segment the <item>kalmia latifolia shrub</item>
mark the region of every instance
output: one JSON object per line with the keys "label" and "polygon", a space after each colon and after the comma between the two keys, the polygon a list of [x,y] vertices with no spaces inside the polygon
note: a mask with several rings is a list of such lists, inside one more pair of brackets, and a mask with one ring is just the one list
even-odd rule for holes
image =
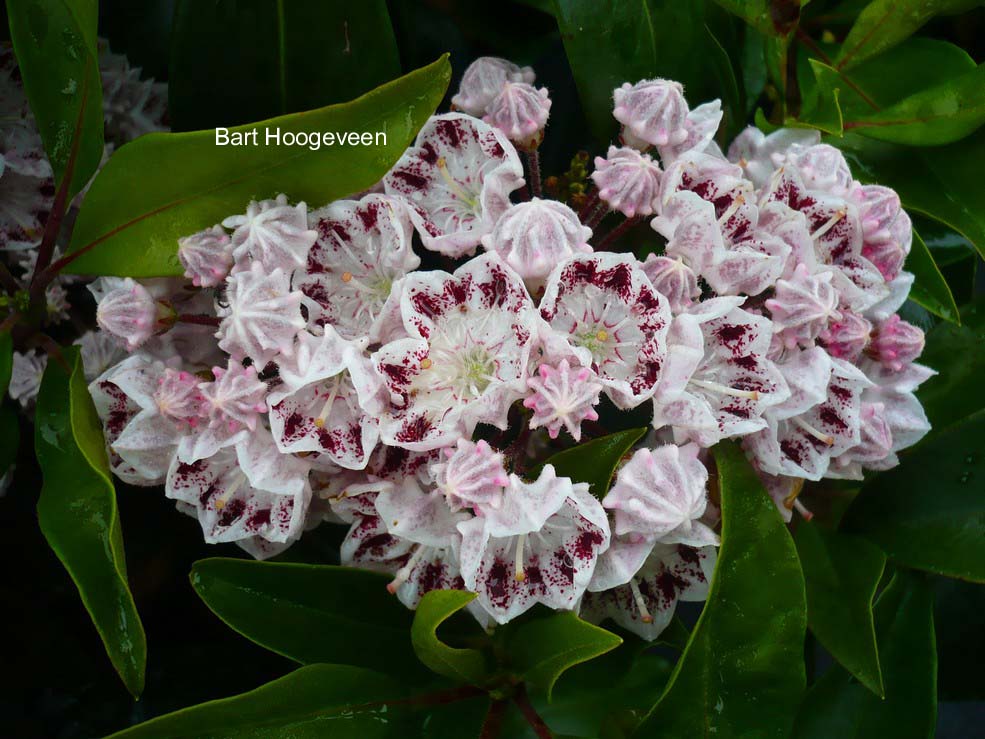
{"label": "kalmia latifolia shrub", "polygon": [[[433,116],[377,187],[330,204],[294,202],[289,195],[244,205],[246,211],[177,243],[185,279],[100,278],[90,285],[103,338],[112,337],[122,356],[90,383],[116,476],[134,485],[161,486],[180,511],[198,519],[207,543],[234,542],[259,560],[281,553],[318,525],[349,527],[339,553],[342,564],[390,573],[389,590],[410,609],[431,589],[462,589],[478,594],[468,609],[481,624],[506,623],[539,603],[597,622],[609,619],[651,641],[661,635],[680,601],[703,601],[716,559],[719,514],[709,485],[712,444],[737,439],[785,518],[812,515],[797,499],[806,480],[861,479],[866,470],[888,470],[930,427],[913,391],[933,373],[918,363],[924,334],[897,315],[914,279],[901,269],[911,246],[911,222],[892,189],[858,183],[841,153],[809,130],[743,131],[724,152],[714,141],[723,114],[718,100],[691,108],[679,83],[656,78],[616,88],[612,114],[622,126],[621,143],[595,159],[590,194],[572,206],[544,195],[537,155],[552,105],[532,71],[495,58],[480,58],[468,67],[449,113]],[[542,463],[552,452],[624,427],[622,414],[652,419],[652,430],[624,460],[604,498]],[[655,251],[641,260],[593,233],[611,212],[651,227]]]}

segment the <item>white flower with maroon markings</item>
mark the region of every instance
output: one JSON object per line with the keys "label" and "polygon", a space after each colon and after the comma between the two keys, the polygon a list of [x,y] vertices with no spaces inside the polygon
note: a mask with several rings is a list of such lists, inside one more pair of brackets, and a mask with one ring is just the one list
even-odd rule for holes
{"label": "white flower with maroon markings", "polygon": [[281,382],[269,396],[271,428],[278,447],[283,454],[317,452],[333,463],[348,469],[364,469],[379,439],[378,417],[386,400],[381,380],[363,352],[366,342],[351,342],[344,339],[330,326],[326,326],[322,336],[302,335],[295,357],[279,366]]}
{"label": "white flower with maroon markings", "polygon": [[827,477],[846,479],[860,480],[864,478],[863,469],[886,469],[895,465],[897,461],[893,452],[893,439],[892,428],[886,413],[885,404],[878,402],[868,402],[862,401],[860,413],[860,440],[858,444],[833,459],[826,474]]}
{"label": "white flower with maroon markings", "polygon": [[666,353],[666,336],[671,317],[666,299],[655,290],[633,256],[611,253],[600,253],[589,256],[577,256],[559,265],[550,276],[540,305],[541,315],[567,344],[582,365],[593,368],[606,393],[619,408],[633,408],[653,395]]}
{"label": "white flower with maroon markings", "polygon": [[791,158],[791,163],[797,168],[806,188],[841,197],[845,197],[852,193],[856,186],[847,163],[841,151],[834,147],[826,144],[815,144],[794,153]]}
{"label": "white flower with maroon markings", "polygon": [[196,287],[214,287],[223,282],[233,265],[232,241],[220,225],[211,228],[178,240],[178,258],[184,268],[184,274]]}
{"label": "white flower with maroon markings", "polygon": [[502,454],[492,449],[486,441],[473,442],[466,439],[459,439],[456,446],[445,449],[445,459],[432,467],[437,488],[445,497],[448,505],[453,511],[469,508],[484,510],[499,508],[509,479]]}
{"label": "white flower with maroon markings", "polygon": [[595,157],[595,169],[591,176],[599,191],[599,198],[608,204],[611,209],[620,212],[629,219],[637,215],[647,216],[652,214],[655,210],[660,191],[660,185],[662,172],[659,165],[648,155],[629,147],[610,146],[606,157]]}
{"label": "white flower with maroon markings", "polygon": [[309,230],[307,222],[307,206],[303,201],[295,206],[290,206],[285,195],[281,194],[274,200],[251,201],[245,215],[231,216],[222,221],[222,226],[234,230],[231,238],[232,254],[238,270],[249,269],[251,263],[260,262],[268,273],[278,268],[289,272],[305,264],[306,257],[317,236],[315,231]]}
{"label": "white flower with maroon markings", "polygon": [[765,307],[769,310],[777,336],[788,349],[799,345],[813,345],[814,340],[827,330],[828,325],[841,319],[841,314],[838,310],[839,294],[832,285],[833,271],[821,270],[812,275],[805,264],[799,264],[790,278],[776,281],[774,297],[765,301]]}
{"label": "white flower with maroon markings", "polygon": [[694,547],[717,545],[718,538],[713,531],[699,520],[704,514],[707,503],[708,470],[698,458],[699,447],[694,443],[681,446],[669,444],[653,449],[640,449],[619,469],[614,483],[602,502],[604,507],[614,512],[614,532],[616,536],[639,535],[667,544],[683,544]]}
{"label": "white flower with maroon markings", "polygon": [[530,429],[546,427],[551,438],[556,440],[563,426],[577,443],[581,438],[581,424],[583,420],[598,421],[598,415],[594,409],[597,404],[603,387],[591,369],[583,366],[572,366],[567,359],[562,359],[556,367],[541,363],[536,374],[526,380],[531,392],[522,404],[534,412],[530,420]]}
{"label": "white flower with maroon markings", "polygon": [[293,356],[295,339],[307,324],[300,309],[305,298],[302,292],[291,289],[289,275],[282,268],[267,272],[260,262],[253,262],[250,269],[230,275],[227,281],[226,304],[217,305],[217,313],[221,321],[217,334],[219,347],[237,359],[248,357],[262,367],[269,360],[281,355],[288,357]]}
{"label": "white flower with maroon markings", "polygon": [[558,201],[535,199],[514,205],[501,216],[492,232],[482,237],[482,244],[487,251],[495,252],[530,285],[540,285],[557,264],[576,254],[591,253],[592,249],[587,243],[592,234],[592,230],[582,225],[577,215],[571,208]]}
{"label": "white flower with maroon markings", "polygon": [[371,356],[394,400],[381,418],[381,437],[386,444],[422,451],[449,445],[464,435],[469,436],[479,422],[506,428],[508,407],[525,393],[528,362],[538,318],[530,297],[518,276],[495,255],[483,255],[464,264],[452,275],[441,271],[413,273],[406,278],[401,300],[401,314],[408,337],[385,344]]}
{"label": "white flower with maroon markings", "polygon": [[457,94],[453,96],[451,102],[453,107],[477,118],[482,117],[508,82],[532,84],[535,80],[534,71],[529,67],[520,67],[505,59],[493,57],[480,57],[471,63],[464,73]]}
{"label": "white flower with maroon markings", "polygon": [[358,201],[340,200],[309,214],[309,222],[319,235],[309,254],[303,275],[295,275],[295,288],[300,290],[318,306],[310,312],[308,321],[315,331],[329,323],[345,339],[356,339],[368,336],[378,341],[386,323],[384,307],[393,292],[394,283],[419,266],[420,260],[412,250],[413,227],[407,207],[401,199],[371,193]]}
{"label": "white flower with maroon markings", "polygon": [[453,113],[432,117],[422,128],[413,147],[409,148],[383,180],[386,194],[405,197],[411,206],[410,216],[426,248],[456,258],[473,252],[483,236],[491,231],[496,221],[510,206],[509,194],[523,185],[523,168],[515,149],[502,133],[485,123],[469,116]]}
{"label": "white flower with maroon markings", "polygon": [[754,126],[749,126],[734,139],[728,150],[728,159],[742,167],[746,176],[758,188],[765,186],[770,180],[774,172],[782,166],[789,156],[820,143],[820,131],[813,129],[779,129],[767,135]]}
{"label": "white flower with maroon markings", "polygon": [[775,364],[767,358],[772,334],[771,321],[738,308],[742,298],[715,298],[698,303],[675,318],[668,337],[668,356],[666,366],[654,397],[654,428],[669,426],[679,440],[689,439],[707,447],[724,438],[744,435],[765,427],[763,415],[767,409],[789,398],[787,383]]}
{"label": "white flower with maroon markings", "polygon": [[626,585],[598,592],[588,592],[582,603],[580,614],[583,619],[597,623],[609,618],[619,625],[649,641],[657,639],[670,623],[679,601],[702,601],[707,598],[717,557],[716,547],[705,547],[697,550],[684,546],[657,545],[641,569]]}
{"label": "white flower with maroon markings", "polygon": [[478,516],[457,524],[462,536],[460,562],[465,588],[478,593],[477,600],[498,623],[505,623],[539,602],[551,608],[570,610],[575,608],[591,578],[597,558],[609,545],[609,527],[605,512],[584,483],[573,484],[569,478],[557,477],[552,466],[547,465],[537,480],[528,483],[512,475],[501,508],[488,515]]}
{"label": "white flower with maroon markings", "polygon": [[913,392],[924,382],[937,373],[933,369],[914,363],[910,363],[897,370],[863,358],[860,368],[874,384],[863,391],[862,398],[863,403],[880,403],[883,407],[884,417],[892,437],[891,453],[880,462],[870,461],[867,468],[883,470],[896,466],[899,462],[896,453],[912,446],[922,439],[931,427],[921,403]]}

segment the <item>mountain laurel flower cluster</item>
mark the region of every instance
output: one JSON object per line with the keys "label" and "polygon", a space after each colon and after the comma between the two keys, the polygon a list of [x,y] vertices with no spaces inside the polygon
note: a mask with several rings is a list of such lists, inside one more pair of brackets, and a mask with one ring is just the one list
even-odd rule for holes
{"label": "mountain laurel flower cluster", "polygon": [[[718,100],[691,110],[677,82],[650,79],[615,89],[613,115],[622,125],[621,143],[596,160],[590,207],[531,196],[521,156],[544,132],[551,100],[530,69],[484,57],[467,69],[451,113],[433,116],[375,189],[316,209],[281,196],[246,204],[246,210],[177,243],[185,278],[143,280],[100,278],[93,286],[103,338],[126,350],[90,384],[116,475],[134,485],[162,485],[180,510],[197,519],[208,543],[234,542],[258,559],[275,556],[323,521],[349,527],[340,551],[342,564],[390,573],[390,591],[411,609],[434,588],[466,589],[478,595],[468,608],[482,624],[505,623],[538,603],[598,621],[608,618],[648,639],[658,638],[680,602],[705,599],[716,560],[719,514],[709,487],[712,446],[728,438],[741,445],[784,515],[811,514],[796,498],[806,480],[849,478],[896,465],[898,452],[926,434],[929,425],[913,390],[933,372],[917,364],[924,335],[896,314],[914,278],[902,270],[912,239],[909,219],[891,189],[855,182],[842,155],[809,131],[743,132],[724,153],[713,140],[722,116]],[[629,412],[652,420],[652,429],[618,466],[609,490],[593,490],[545,461],[551,452],[604,435],[610,420]],[[600,207],[609,220],[649,218],[655,252],[642,261],[595,238]]]}

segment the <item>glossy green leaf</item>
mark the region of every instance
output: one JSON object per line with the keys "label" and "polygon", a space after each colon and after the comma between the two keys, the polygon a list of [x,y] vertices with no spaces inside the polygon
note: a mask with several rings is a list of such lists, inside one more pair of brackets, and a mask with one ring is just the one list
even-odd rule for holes
{"label": "glossy green leaf", "polygon": [[97,629],[112,663],[130,692],[136,696],[143,691],[146,659],[145,635],[128,585],[122,535],[114,489],[109,472],[101,425],[89,394],[78,348],[71,347],[61,350],[66,365],[56,359],[49,360],[38,395],[35,419],[35,451],[44,477],[38,505],[39,525],[49,544],[70,574]]}
{"label": "glossy green leaf", "polygon": [[[602,498],[608,492],[615,469],[623,457],[646,432],[646,428],[635,428],[600,437],[560,452],[549,458],[544,464],[552,464],[558,476],[569,477],[576,482],[585,482],[589,484],[590,490],[595,497]],[[539,467],[533,475],[539,474]]]}
{"label": "glossy green leaf", "polygon": [[12,369],[13,346],[11,336],[8,331],[0,332],[0,400],[6,395],[11,377]]}
{"label": "glossy green leaf", "polygon": [[57,182],[62,181],[71,160],[72,172],[69,194],[73,195],[82,189],[97,169],[103,154],[103,119],[101,82],[98,65],[96,30],[98,9],[98,0],[6,0],[11,37],[25,90]]}
{"label": "glossy green leaf", "polygon": [[980,205],[985,199],[985,178],[981,177],[980,162],[985,161],[985,129],[981,129],[960,142],[941,147],[911,149],[853,135],[833,142],[847,154],[855,176],[864,182],[877,183],[891,187],[898,192],[905,207],[939,221],[961,234],[974,244],[979,253],[985,256],[985,212]]}
{"label": "glossy green leaf", "polygon": [[[215,2],[180,0],[175,5],[169,80],[169,115],[174,130],[181,131],[236,125],[350,100],[400,75],[400,62],[385,0],[361,0],[357,2],[294,3],[265,0],[219,0]],[[215,43],[221,37],[236,39],[235,45]]]}
{"label": "glossy green leaf", "polygon": [[635,737],[787,737],[805,682],[803,648],[806,625],[805,585],[794,543],[773,503],[737,443],[722,443],[715,447],[721,490],[722,518],[722,543],[708,599],[664,694],[643,721]]}
{"label": "glossy green leaf", "polygon": [[854,116],[846,116],[843,130],[851,130],[868,137],[911,146],[935,146],[948,144],[964,138],[985,123],[985,64],[971,71],[938,85],[917,92],[884,109]]}
{"label": "glossy green leaf", "polygon": [[420,675],[422,669],[413,652],[409,635],[414,616],[385,589],[390,578],[381,574],[352,568],[323,565],[261,562],[239,559],[212,558],[195,562],[190,577],[195,591],[216,615],[238,633],[266,648],[302,663],[322,662],[367,667],[391,674]]}
{"label": "glossy green leaf", "polygon": [[20,431],[17,411],[9,405],[0,405],[0,479],[6,474],[16,460],[20,441]]}
{"label": "glossy green leaf", "polygon": [[425,594],[415,611],[411,633],[411,641],[418,658],[432,671],[460,683],[479,685],[485,681],[488,671],[484,655],[476,649],[452,647],[442,641],[437,634],[438,627],[451,616],[462,609],[476,597],[475,593],[456,590],[436,590]]}
{"label": "glossy green leaf", "polygon": [[398,707],[385,703],[401,697],[403,691],[391,678],[362,668],[329,664],[317,664],[304,667],[247,693],[212,701],[161,716],[113,735],[114,739],[227,739],[250,737],[269,739],[304,739],[330,736],[334,739],[376,739],[405,736]]}
{"label": "glossy green leaf", "polygon": [[[180,275],[183,271],[177,258],[177,239],[217,223],[229,215],[243,211],[250,199],[272,197],[283,192],[314,207],[374,185],[406,148],[443,97],[451,72],[446,56],[353,101],[232,129],[241,132],[258,131],[259,146],[216,146],[214,131],[147,135],[118,150],[97,177],[82,206],[68,251],[87,251],[70,265],[74,273],[124,275],[136,277]],[[358,132],[381,136],[378,144],[326,146],[316,151],[297,146],[263,145],[265,130],[286,132]]]}
{"label": "glossy green leaf", "polygon": [[706,30],[707,24],[717,37],[717,21],[723,13],[703,0],[684,3],[673,0],[555,0],[555,15],[582,104],[592,132],[599,141],[608,142],[617,134],[617,124],[611,115],[613,90],[624,83],[659,77],[681,81],[692,104],[719,96],[725,83],[716,76],[716,67],[707,63],[714,53],[715,40]]}
{"label": "glossy green leaf", "polygon": [[801,7],[801,0],[715,0],[716,3],[731,13],[741,18],[762,33],[775,36],[787,36],[795,30],[799,22]]}
{"label": "glossy green leaf", "polygon": [[936,15],[962,12],[980,4],[982,0],[872,0],[861,12],[845,38],[836,62],[839,69],[849,69],[890,49],[905,40]]}
{"label": "glossy green leaf", "polygon": [[824,529],[809,521],[801,520],[797,525],[794,537],[805,578],[809,628],[828,652],[874,694],[883,695],[883,687],[872,612],[873,600],[885,567],[886,557],[876,546],[861,538]]}
{"label": "glossy green leaf", "polygon": [[874,477],[863,488],[846,513],[841,525],[842,530],[864,536],[879,546],[894,560],[909,567],[977,582],[985,582],[985,497],[982,492],[985,475],[985,411],[979,411],[965,420],[939,433],[906,455],[899,467]]}
{"label": "glossy green leaf", "polygon": [[934,736],[936,717],[936,698],[937,666],[934,629],[934,589],[931,579],[900,570],[879,598],[875,610],[875,623],[885,683],[885,700],[881,699],[852,678],[850,674],[839,666],[833,666],[808,692],[798,714],[793,734],[794,739],[869,739],[873,737],[895,737],[899,739],[929,739]]}
{"label": "glossy green leaf", "polygon": [[916,393],[933,427],[931,434],[935,434],[974,413],[985,409],[985,353],[985,298],[980,297],[977,301],[965,307],[961,315],[963,325],[938,324],[927,333],[925,349],[918,361],[936,370],[938,374],[925,382]]}
{"label": "glossy green leaf", "polygon": [[914,229],[911,250],[907,258],[904,269],[914,274],[915,280],[908,297],[932,313],[953,323],[959,323],[959,312],[950,288],[940,271],[930,251],[921,236]]}
{"label": "glossy green leaf", "polygon": [[799,121],[825,132],[839,137],[843,134],[844,126],[840,98],[845,83],[833,68],[815,59],[810,59],[809,63],[815,77],[816,87],[813,95],[806,100]]}
{"label": "glossy green leaf", "polygon": [[512,671],[527,684],[531,692],[546,696],[550,702],[554,686],[560,676],[571,667],[598,657],[618,647],[624,641],[619,636],[597,626],[587,623],[571,612],[558,612],[524,622],[511,632],[507,646],[507,651]]}

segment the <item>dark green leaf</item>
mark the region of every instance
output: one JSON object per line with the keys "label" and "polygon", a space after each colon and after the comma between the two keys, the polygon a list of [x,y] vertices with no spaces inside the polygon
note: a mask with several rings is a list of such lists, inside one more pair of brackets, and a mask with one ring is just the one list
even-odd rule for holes
{"label": "dark green leaf", "polygon": [[905,270],[914,274],[915,280],[910,292],[909,298],[929,311],[942,318],[953,323],[959,323],[959,312],[950,288],[941,273],[929,249],[919,234],[914,229],[912,247],[905,264]]}
{"label": "dark green leaf", "polygon": [[103,119],[101,82],[98,65],[96,30],[98,9],[97,0],[7,0],[10,32],[25,90],[57,182],[62,181],[71,160],[73,164],[69,194],[73,195],[82,189],[97,169],[103,154]]}
{"label": "dark green leaf", "polygon": [[838,69],[849,69],[884,52],[908,38],[935,15],[961,12],[979,5],[982,0],[873,0],[861,12],[845,39],[837,59]]}
{"label": "dark green leaf", "polygon": [[39,524],[48,542],[72,577],[113,664],[128,689],[137,697],[143,690],[146,659],[145,635],[128,586],[123,542],[114,489],[110,476],[101,426],[87,388],[78,348],[72,347],[61,350],[65,365],[55,357],[49,360],[38,395],[35,420],[35,450],[44,477],[38,505]]}
{"label": "dark green leaf", "polygon": [[0,405],[0,480],[7,473],[16,460],[20,439],[20,432],[17,412],[10,405]]}
{"label": "dark green leaf", "polygon": [[542,617],[533,619],[523,623],[510,633],[507,648],[511,667],[535,694],[545,695],[550,702],[554,686],[560,676],[571,667],[595,658],[618,647],[624,640],[611,632],[583,621],[572,612],[558,612]]}
{"label": "dark green leaf", "polygon": [[917,394],[936,433],[976,412],[985,409],[985,355],[985,298],[980,298],[962,311],[962,325],[939,324],[927,332],[925,350],[918,361],[938,371],[938,375],[925,382],[919,389]]}
{"label": "dark green leaf", "polygon": [[[590,490],[596,497],[602,498],[608,491],[615,468],[630,449],[646,432],[646,428],[638,428],[615,433],[595,439],[557,453],[543,463],[553,465],[557,474],[563,477],[569,477],[576,482],[585,482],[589,484]],[[533,475],[539,474],[539,467]]]}
{"label": "dark green leaf", "polygon": [[806,520],[800,520],[797,525],[794,537],[805,577],[809,628],[834,658],[876,695],[884,695],[872,613],[872,604],[885,567],[886,557],[876,546],[861,538],[826,530]]}
{"label": "dark green leaf", "polygon": [[804,109],[801,114],[801,122],[833,135],[841,137],[843,130],[843,116],[840,103],[840,98],[844,83],[836,71],[830,66],[815,59],[810,59],[809,63],[814,75],[816,83],[814,95],[804,102]]}
{"label": "dark green leaf", "polygon": [[865,136],[886,141],[913,146],[935,146],[948,144],[964,138],[985,123],[985,65],[943,83],[917,92],[884,109],[846,117],[843,130],[853,130]]}
{"label": "dark green leaf", "polygon": [[[314,207],[375,184],[405,149],[443,97],[451,71],[446,56],[436,62],[377,89],[351,102],[240,127],[236,131],[258,130],[260,146],[216,146],[213,131],[146,135],[120,149],[102,170],[85,198],[73,234],[69,252],[90,250],[70,265],[75,273],[127,275],[137,277],[176,275],[184,272],[176,256],[178,238],[215,224],[229,215],[244,210],[250,198],[269,198],[283,192]],[[264,129],[286,132],[361,132],[386,135],[379,145],[335,145],[312,151],[305,147],[263,145]]]}
{"label": "dark green leaf", "polygon": [[985,212],[980,205],[985,199],[985,178],[981,177],[980,162],[985,161],[985,129],[981,129],[961,142],[941,147],[912,149],[849,135],[834,142],[848,155],[854,175],[864,182],[883,184],[896,190],[906,208],[926,215],[945,224],[965,237],[974,244],[979,253],[985,256]]}
{"label": "dark green leaf", "polygon": [[737,443],[724,443],[714,447],[721,488],[722,518],[722,543],[708,599],[664,694],[646,717],[635,736],[642,737],[787,737],[805,681],[803,647],[806,624],[805,584],[794,544],[779,514]]}
{"label": "dark green leaf", "polygon": [[977,582],[985,582],[985,496],[981,495],[985,472],[985,411],[979,411],[964,421],[936,435],[907,455],[899,467],[875,477],[865,485],[846,513],[841,526],[844,531],[864,536],[880,546],[892,559],[906,566]]}
{"label": "dark green leaf", "polygon": [[[400,75],[399,56],[385,0],[362,0],[355,2],[290,3],[265,0],[220,0],[213,2],[178,0],[175,9],[169,80],[169,114],[174,130],[181,131],[236,125],[350,100]],[[215,43],[218,38],[235,39],[235,44]]]}
{"label": "dark green leaf", "polygon": [[795,30],[799,22],[801,7],[801,0],[714,0],[721,6],[731,13],[741,18],[762,33],[777,36],[787,36]]}
{"label": "dark green leaf", "polygon": [[839,666],[833,666],[809,691],[798,713],[793,736],[797,739],[868,739],[872,737],[895,737],[899,739],[928,739],[933,736],[936,718],[936,657],[933,618],[934,591],[931,579],[900,570],[879,598],[875,610],[875,622],[885,684],[885,700],[875,696]]}
{"label": "dark green leaf", "polygon": [[419,675],[422,671],[412,649],[409,633],[414,616],[385,589],[389,578],[381,574],[345,567],[214,558],[195,562],[191,574],[191,585],[213,612],[234,630],[265,648],[302,663],[324,662],[365,667],[393,674]]}
{"label": "dark green leaf", "polygon": [[592,132],[599,141],[609,142],[617,132],[617,124],[612,115],[612,97],[614,89],[624,84],[659,77],[681,81],[692,104],[719,96],[724,84],[715,74],[716,68],[707,62],[715,53],[715,40],[706,32],[706,23],[717,34],[716,20],[720,11],[702,0],[686,3],[669,0],[555,0],[555,13],[565,49]]}
{"label": "dark green leaf", "polygon": [[11,335],[8,331],[0,332],[0,400],[6,395],[11,377],[13,348]]}
{"label": "dark green leaf", "polygon": [[438,590],[427,593],[421,600],[416,610],[411,631],[411,639],[415,653],[426,666],[436,673],[461,683],[480,685],[485,681],[488,671],[484,655],[476,649],[451,647],[438,638],[437,629],[448,618],[463,608],[476,597],[475,593],[455,590]]}
{"label": "dark green leaf", "polygon": [[156,718],[113,735],[114,738],[177,739],[217,739],[251,737],[270,739],[303,739],[330,736],[334,739],[375,739],[404,736],[398,708],[385,702],[401,697],[402,689],[388,677],[365,669],[342,665],[318,664],[304,667],[247,693],[198,705]]}

